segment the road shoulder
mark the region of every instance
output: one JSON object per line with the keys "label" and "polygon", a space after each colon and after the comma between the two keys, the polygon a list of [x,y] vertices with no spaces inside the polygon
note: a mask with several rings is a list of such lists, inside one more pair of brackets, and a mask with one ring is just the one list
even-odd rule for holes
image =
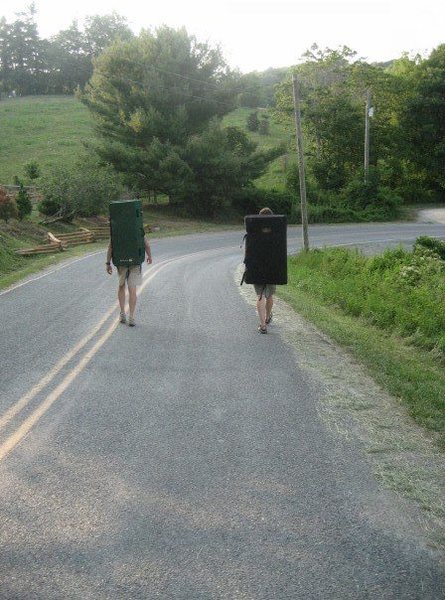
{"label": "road shoulder", "polygon": [[[273,328],[289,346],[300,369],[305,372],[313,388],[317,390],[317,412],[329,431],[361,449],[362,455],[370,465],[375,478],[384,488],[392,490],[400,502],[403,510],[403,521],[419,532],[428,547],[436,551],[445,562],[445,503],[444,456],[437,447],[433,436],[414,423],[404,406],[376,383],[359,363],[346,351],[293,310],[290,305],[280,299],[275,299]],[[250,286],[243,286],[240,291],[245,300],[255,306],[255,296]],[[240,279],[240,268],[235,276],[238,283]]]}

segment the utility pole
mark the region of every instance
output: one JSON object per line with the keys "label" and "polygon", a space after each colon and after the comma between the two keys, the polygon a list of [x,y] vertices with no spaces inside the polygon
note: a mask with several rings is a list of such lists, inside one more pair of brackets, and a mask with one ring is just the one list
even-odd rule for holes
{"label": "utility pole", "polygon": [[366,98],[365,119],[365,130],[364,153],[364,178],[365,184],[368,180],[369,170],[369,157],[370,135],[370,127],[371,97],[371,93],[368,89]]}
{"label": "utility pole", "polygon": [[303,245],[304,251],[309,251],[308,225],[306,191],[303,143],[301,123],[300,103],[299,90],[299,86],[296,74],[293,74],[293,89],[294,109],[296,129],[296,143],[298,156],[299,166],[300,195],[301,201],[301,212],[303,236]]}

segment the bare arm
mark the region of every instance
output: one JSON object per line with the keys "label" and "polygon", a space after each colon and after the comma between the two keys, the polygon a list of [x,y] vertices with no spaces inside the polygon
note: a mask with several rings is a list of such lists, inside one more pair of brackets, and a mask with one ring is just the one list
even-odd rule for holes
{"label": "bare arm", "polygon": [[147,263],[152,264],[152,260],[151,251],[150,245],[147,237],[145,235],[144,240],[145,251],[147,256]]}
{"label": "bare arm", "polygon": [[107,272],[110,274],[112,273],[111,261],[112,253],[112,248],[111,241],[110,243],[107,250],[106,267]]}

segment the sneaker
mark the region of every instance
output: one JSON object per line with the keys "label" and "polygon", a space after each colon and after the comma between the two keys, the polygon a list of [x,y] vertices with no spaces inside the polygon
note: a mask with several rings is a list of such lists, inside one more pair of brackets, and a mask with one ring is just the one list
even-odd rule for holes
{"label": "sneaker", "polygon": [[119,319],[120,323],[125,324],[126,324],[127,320],[126,322],[126,315],[123,311],[122,313],[121,311]]}
{"label": "sneaker", "polygon": [[273,313],[271,312],[269,316],[266,320],[267,321],[265,321],[267,325],[271,323],[273,317]]}
{"label": "sneaker", "polygon": [[133,317],[130,317],[128,323],[128,324],[130,327],[134,327],[135,325],[135,321]]}

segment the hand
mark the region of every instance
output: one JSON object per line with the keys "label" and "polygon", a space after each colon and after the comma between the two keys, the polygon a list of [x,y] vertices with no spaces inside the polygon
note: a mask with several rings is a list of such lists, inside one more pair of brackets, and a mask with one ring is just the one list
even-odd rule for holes
{"label": "hand", "polygon": [[106,265],[106,270],[109,275],[113,274],[112,273],[112,266],[110,265]]}
{"label": "hand", "polygon": [[148,264],[152,264],[152,260],[151,256],[148,256],[146,260],[146,261]]}

